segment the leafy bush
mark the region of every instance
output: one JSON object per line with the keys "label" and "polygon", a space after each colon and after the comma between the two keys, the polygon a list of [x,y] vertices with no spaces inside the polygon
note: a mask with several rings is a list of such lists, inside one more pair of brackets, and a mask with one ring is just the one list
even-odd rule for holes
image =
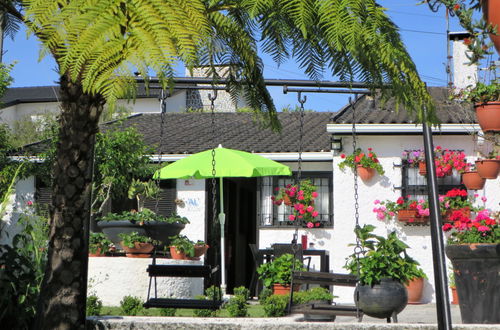
{"label": "leafy bush", "polygon": [[316,287],[308,290],[295,293],[294,294],[293,299],[294,297],[294,304],[302,304],[307,303],[311,301],[316,301],[318,300],[327,301],[331,302],[334,297],[329,291],[330,290],[320,287]]}
{"label": "leafy bush", "polygon": [[243,286],[239,286],[241,287],[234,288],[234,295],[239,295],[244,297],[246,301],[250,299],[250,290]]}
{"label": "leafy bush", "polygon": [[103,254],[110,251],[110,249],[113,245],[113,243],[109,240],[105,234],[101,233],[90,232],[89,243],[89,253],[96,254],[100,248],[100,253]]}
{"label": "leafy bush", "polygon": [[264,287],[260,293],[259,292],[258,298],[261,304],[264,304],[266,299],[273,294],[273,290],[270,288]]}
{"label": "leafy bush", "polygon": [[257,270],[260,279],[262,280],[265,287],[271,287],[273,284],[278,283],[284,285],[290,285],[293,265],[295,262],[295,271],[306,271],[301,261],[295,259],[292,254],[283,254],[282,256],[278,257],[271,262],[260,265]]}
{"label": "leafy bush", "polygon": [[121,233],[117,235],[122,239],[122,241],[123,245],[127,246],[129,248],[134,248],[136,242],[141,243],[148,243],[152,241],[153,240],[149,237],[141,235],[140,236],[138,232],[133,232],[129,233]]}
{"label": "leafy bush", "polygon": [[174,308],[160,308],[159,311],[161,316],[175,316],[176,313],[176,309]]}
{"label": "leafy bush", "polygon": [[[195,309],[193,312],[195,316],[200,317],[216,317],[217,315],[218,310],[204,309]],[[205,300],[209,299],[207,296],[203,295],[199,295],[195,297],[196,299]]]}
{"label": "leafy bush", "polygon": [[264,301],[263,306],[264,312],[267,317],[278,317],[286,315],[286,310],[289,299],[289,295],[271,295]]}
{"label": "leafy bush", "polygon": [[241,295],[235,295],[235,296],[231,298],[228,302],[226,306],[226,308],[228,312],[231,317],[244,317],[248,316],[248,305],[249,305],[246,301],[245,296]]}
{"label": "leafy bush", "polygon": [[86,306],[86,315],[89,316],[96,316],[100,315],[102,307],[102,302],[97,296],[93,295],[87,297]]}
{"label": "leafy bush", "polygon": [[125,315],[133,316],[143,314],[143,303],[141,299],[137,297],[129,296],[125,296],[120,302],[120,306],[123,313]]}

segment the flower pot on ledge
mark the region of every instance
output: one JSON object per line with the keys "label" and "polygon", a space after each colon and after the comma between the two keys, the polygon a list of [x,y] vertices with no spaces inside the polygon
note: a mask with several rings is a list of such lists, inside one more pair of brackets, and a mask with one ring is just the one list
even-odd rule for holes
{"label": "flower pot on ledge", "polygon": [[450,209],[446,210],[446,212],[442,214],[442,219],[443,223],[450,222],[454,222],[450,219],[454,211],[460,211],[464,217],[470,218],[471,216],[471,211],[469,207],[465,207],[461,209]]}
{"label": "flower pot on ledge", "polygon": [[483,160],[478,160],[474,163],[476,164],[476,169],[480,177],[484,178],[485,179],[496,179],[500,171],[500,160],[492,159],[481,159]]}
{"label": "flower pot on ledge", "polygon": [[[278,283],[274,283],[276,284],[273,284],[273,294],[278,295],[285,295],[290,294],[290,285],[283,285]],[[293,287],[293,291],[296,292],[298,292],[300,288],[300,285],[294,285]]]}
{"label": "flower pot on ledge", "polygon": [[357,165],[356,169],[357,171],[358,176],[365,182],[371,180],[374,176],[376,172],[375,169],[371,168],[367,168],[360,165]]}
{"label": "flower pot on ledge", "polygon": [[426,176],[427,174],[426,164],[425,161],[420,161],[422,162],[419,162],[418,166],[419,170],[419,174],[423,176]]}
{"label": "flower pot on ledge", "polygon": [[462,175],[462,180],[464,184],[468,190],[478,190],[483,189],[486,181],[486,179],[481,177],[478,173],[477,171],[470,171],[468,172],[464,172]]}
{"label": "flower pot on ledge", "polygon": [[418,210],[414,209],[405,209],[401,210],[397,210],[397,217],[398,221],[399,221],[410,224],[415,223],[415,224],[424,223],[428,223],[429,219],[430,218],[425,216],[421,216],[418,214]]}
{"label": "flower pot on ledge", "polygon": [[484,103],[478,103],[473,107],[475,107],[477,120],[483,132],[500,132],[500,102],[488,102]]}
{"label": "flower pot on ledge", "polygon": [[150,253],[152,252],[154,248],[153,244],[149,243],[143,243],[135,242],[134,244],[134,248],[130,248],[123,244],[124,243],[121,244],[123,249],[126,253],[126,257],[135,258],[148,258],[150,257]]}

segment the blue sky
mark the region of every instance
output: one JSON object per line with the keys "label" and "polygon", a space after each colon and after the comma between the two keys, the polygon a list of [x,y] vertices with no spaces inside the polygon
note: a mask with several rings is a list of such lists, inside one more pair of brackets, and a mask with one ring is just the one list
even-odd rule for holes
{"label": "blue sky", "polygon": [[[387,12],[399,28],[404,42],[412,58],[416,64],[422,79],[430,86],[443,86],[447,85],[446,66],[446,24],[444,8],[437,13],[431,12],[427,5],[417,5],[418,0],[379,0],[379,4],[387,8]],[[21,31],[16,36],[15,40],[6,39],[4,46],[4,63],[18,61],[12,73],[14,80],[13,87],[55,85],[58,78],[52,58],[46,57],[39,63],[38,58],[39,42],[34,38],[27,39],[25,31]],[[264,73],[266,78],[290,79],[306,79],[294,62],[285,63],[279,67],[267,56],[263,56],[265,67]],[[322,111],[335,111],[346,104],[348,96],[344,95],[309,94],[306,108]],[[278,109],[288,105],[293,107],[296,103],[296,93],[284,95],[280,87],[269,88]],[[451,18],[451,31],[462,31],[455,18]],[[184,77],[184,70],[179,66],[178,75]],[[334,80],[331,76],[324,75],[326,80]]]}

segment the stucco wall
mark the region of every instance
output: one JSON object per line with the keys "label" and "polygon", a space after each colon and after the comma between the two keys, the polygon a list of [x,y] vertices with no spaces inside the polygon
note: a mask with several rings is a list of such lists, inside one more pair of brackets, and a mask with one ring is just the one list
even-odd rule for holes
{"label": "stucco wall", "polygon": [[183,204],[177,206],[177,213],[181,216],[187,217],[190,222],[184,229],[181,234],[186,236],[193,241],[201,240],[205,240],[205,216],[206,218],[205,209],[205,180],[201,180],[189,179],[185,180],[177,180],[177,198],[183,201]]}

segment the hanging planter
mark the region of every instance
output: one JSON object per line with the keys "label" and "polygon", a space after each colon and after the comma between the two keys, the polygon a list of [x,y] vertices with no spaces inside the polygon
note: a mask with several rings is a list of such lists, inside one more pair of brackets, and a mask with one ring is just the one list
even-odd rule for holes
{"label": "hanging planter", "polygon": [[479,175],[480,176],[485,179],[496,179],[500,171],[500,160],[492,159],[481,159],[483,160],[478,160],[475,162],[476,166],[476,169]]}
{"label": "hanging planter", "polygon": [[[500,2],[497,0],[482,0],[481,2],[484,19],[490,24],[494,27],[497,26],[497,33],[500,33]],[[490,38],[494,44],[495,47],[498,54],[500,54],[500,35],[490,34]]]}
{"label": "hanging planter", "polygon": [[476,114],[477,120],[483,132],[500,132],[500,102],[486,102],[484,103],[476,103],[474,107],[475,107]]}
{"label": "hanging planter", "polygon": [[418,166],[419,170],[419,174],[423,176],[426,176],[427,174],[426,164],[425,161],[420,161],[422,162],[419,162]]}
{"label": "hanging planter", "polygon": [[357,165],[357,173],[360,178],[365,182],[366,182],[372,179],[374,176],[376,172],[375,169],[371,168],[367,168],[360,165]]}
{"label": "hanging planter", "polygon": [[479,175],[477,171],[471,171],[467,172],[462,173],[462,180],[464,184],[468,190],[478,190],[483,189],[485,184],[486,180]]}
{"label": "hanging planter", "polygon": [[454,244],[446,246],[446,254],[451,261],[455,272],[456,285],[458,293],[460,310],[463,323],[484,324],[493,324],[500,323],[500,314],[497,309],[500,304],[500,272],[500,244]]}

